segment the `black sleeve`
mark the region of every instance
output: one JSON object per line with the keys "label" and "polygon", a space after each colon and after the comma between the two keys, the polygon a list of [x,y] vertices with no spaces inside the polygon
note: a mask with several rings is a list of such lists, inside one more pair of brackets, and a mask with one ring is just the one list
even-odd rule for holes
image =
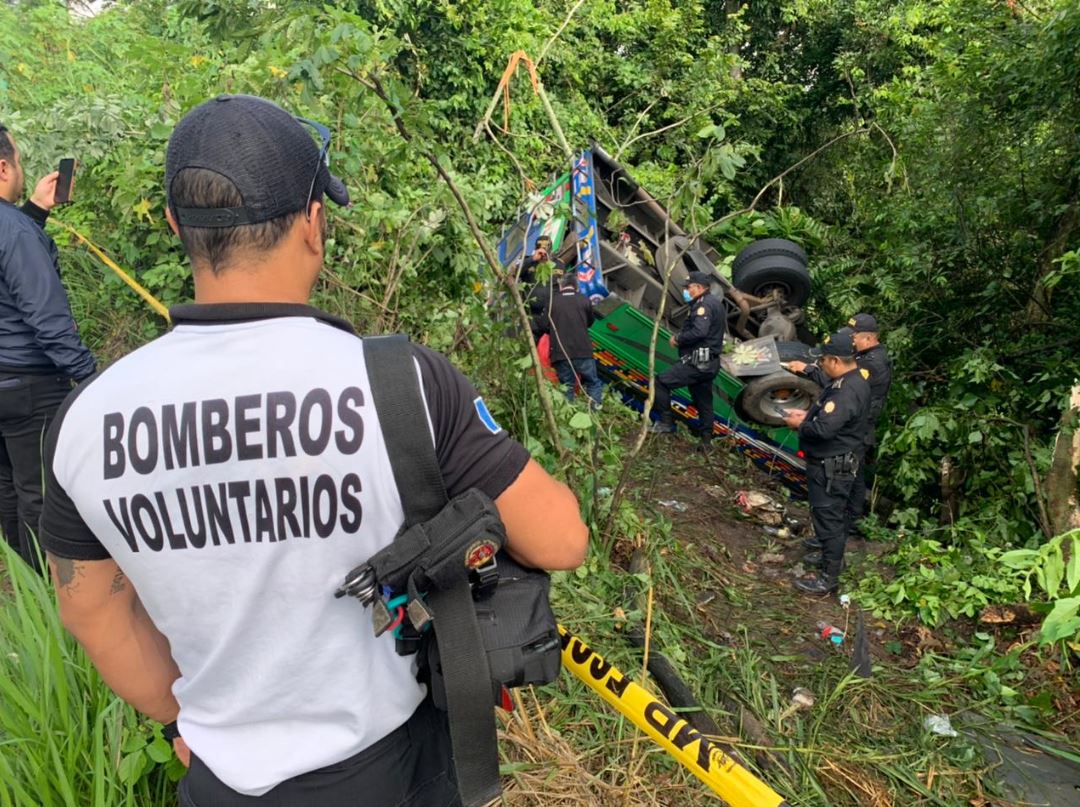
{"label": "black sleeve", "polygon": [[[677,343],[680,347],[692,347],[705,340],[708,335],[709,327],[709,321],[707,312],[703,314],[692,314],[688,322],[689,328],[685,324],[683,329],[678,336]],[[703,302],[698,308],[705,308]]]}
{"label": "black sleeve", "polygon": [[521,263],[518,278],[518,282],[524,285],[530,285],[535,283],[535,268],[538,262],[530,256],[524,259]]}
{"label": "black sleeve", "polygon": [[799,374],[810,379],[823,388],[832,382],[822,368],[815,363],[811,364],[807,364],[806,368]]}
{"label": "black sleeve", "polygon": [[591,301],[583,295],[579,295],[583,298],[583,305],[585,309],[587,327],[591,327],[596,320],[596,314]]}
{"label": "black sleeve", "polygon": [[414,354],[420,365],[424,392],[435,435],[436,453],[449,497],[453,497],[475,486],[494,500],[515,481],[529,460],[528,451],[511,437],[494,421],[481,397],[470,382],[442,354],[414,344]]}
{"label": "black sleeve", "polygon": [[50,212],[42,208],[35,204],[28,199],[21,208],[21,211],[30,218],[40,227],[44,229]]}
{"label": "black sleeve", "polygon": [[40,543],[46,551],[58,557],[77,560],[105,560],[111,556],[84,521],[67,493],[56,479],[54,466],[57,444],[67,413],[79,394],[96,378],[96,374],[82,384],[67,397],[51,423],[43,448],[44,502],[38,533]]}
{"label": "black sleeve", "polygon": [[857,416],[857,411],[850,396],[840,392],[827,400],[835,404],[834,411],[828,412],[824,406],[811,418],[806,419],[800,426],[798,432],[799,436],[818,442],[823,442],[836,436],[839,432],[852,418]]}
{"label": "black sleeve", "polygon": [[78,380],[84,379],[94,373],[96,368],[94,358],[79,336],[66,294],[52,256],[41,242],[41,235],[22,227],[4,250],[4,275],[11,298],[26,324],[33,329],[35,340],[52,362],[63,372]]}

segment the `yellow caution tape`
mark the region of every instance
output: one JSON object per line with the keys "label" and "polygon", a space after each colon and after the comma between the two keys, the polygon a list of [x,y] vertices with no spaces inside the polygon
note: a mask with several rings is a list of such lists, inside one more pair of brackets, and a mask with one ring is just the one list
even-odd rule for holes
{"label": "yellow caution tape", "polygon": [[53,221],[72,234],[83,243],[109,268],[114,272],[168,322],[171,322],[167,307],[162,303],[111,259],[95,244],[71,226],[54,218]]}
{"label": "yellow caution tape", "polygon": [[725,753],[713,742],[643,688],[628,678],[577,637],[560,625],[563,665],[598,694],[610,705],[632,722],[732,807],[788,807],[786,800]]}

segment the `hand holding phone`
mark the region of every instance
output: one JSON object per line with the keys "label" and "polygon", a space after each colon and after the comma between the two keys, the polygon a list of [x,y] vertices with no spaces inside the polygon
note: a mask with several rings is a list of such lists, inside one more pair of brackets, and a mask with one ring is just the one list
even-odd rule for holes
{"label": "hand holding phone", "polygon": [[55,205],[66,204],[72,201],[74,183],[76,166],[76,160],[73,158],[64,158],[60,160],[54,198]]}

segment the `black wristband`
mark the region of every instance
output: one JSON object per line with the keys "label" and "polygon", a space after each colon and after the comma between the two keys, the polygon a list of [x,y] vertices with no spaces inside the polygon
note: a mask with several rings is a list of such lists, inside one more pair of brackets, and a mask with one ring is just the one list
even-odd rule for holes
{"label": "black wristband", "polygon": [[173,721],[162,725],[162,735],[166,741],[171,743],[181,736],[176,721]]}

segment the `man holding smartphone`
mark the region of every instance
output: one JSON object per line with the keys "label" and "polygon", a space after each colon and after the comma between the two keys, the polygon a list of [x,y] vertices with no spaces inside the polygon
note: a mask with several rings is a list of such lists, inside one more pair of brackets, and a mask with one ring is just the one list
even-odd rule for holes
{"label": "man holding smartphone", "polygon": [[60,277],[56,244],[44,231],[45,222],[54,204],[59,172],[53,172],[39,181],[31,198],[20,208],[14,206],[24,195],[25,181],[19,150],[9,131],[0,123],[0,524],[6,539],[29,565],[41,568],[35,538],[42,507],[42,466],[41,447],[47,427],[72,386],[71,380],[81,380],[93,374],[96,367],[94,358],[80,339]]}

